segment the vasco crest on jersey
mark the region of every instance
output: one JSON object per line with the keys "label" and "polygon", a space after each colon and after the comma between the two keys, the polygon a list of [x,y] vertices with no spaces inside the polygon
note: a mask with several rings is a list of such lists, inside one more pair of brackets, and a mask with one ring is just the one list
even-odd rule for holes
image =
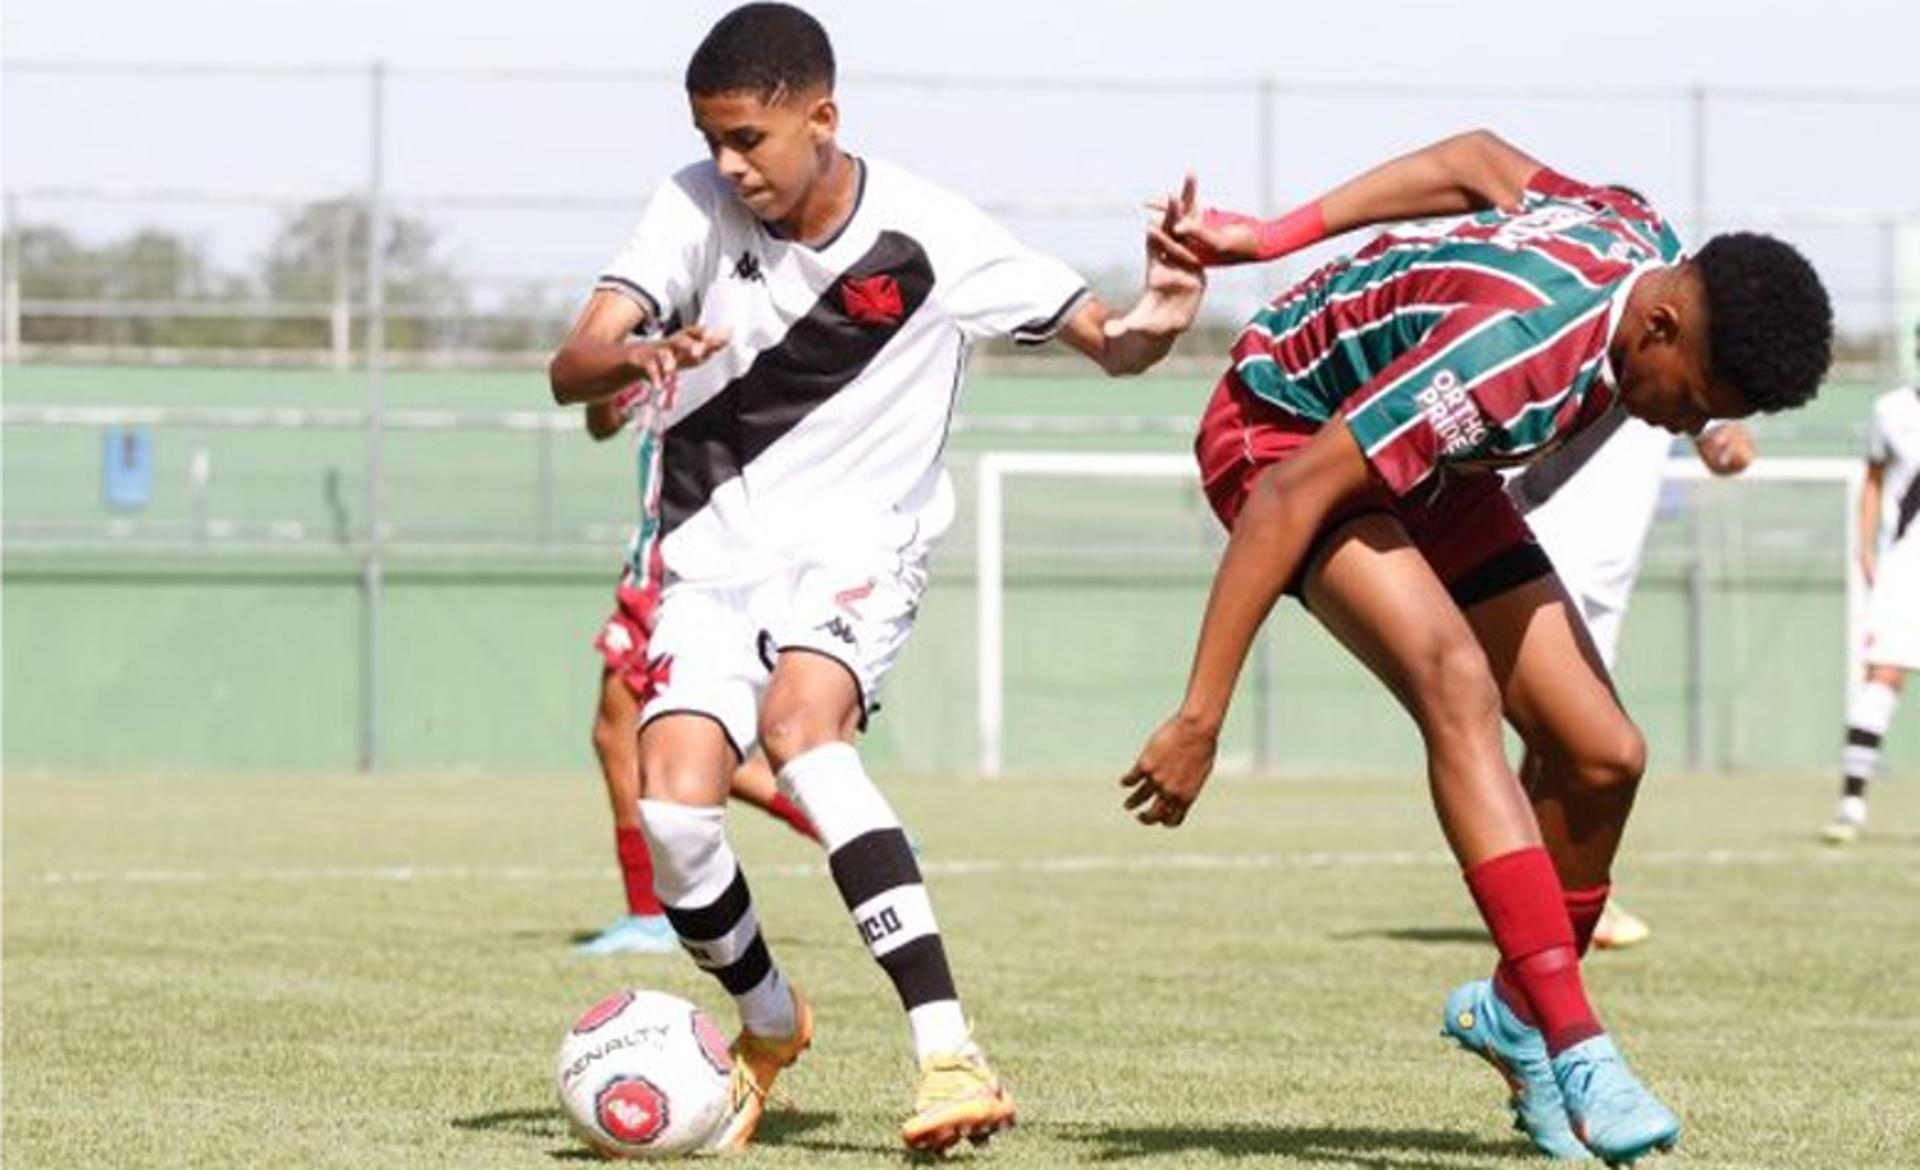
{"label": "vasco crest on jersey", "polygon": [[898,324],[904,316],[904,303],[900,288],[894,277],[885,273],[864,277],[847,276],[840,282],[839,293],[842,308],[848,318],[861,325],[872,327],[888,327]]}

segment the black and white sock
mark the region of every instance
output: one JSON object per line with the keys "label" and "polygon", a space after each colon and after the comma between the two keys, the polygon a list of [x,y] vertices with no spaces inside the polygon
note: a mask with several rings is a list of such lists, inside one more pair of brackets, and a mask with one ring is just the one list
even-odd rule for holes
{"label": "black and white sock", "polygon": [[867,947],[894,984],[907,1014],[917,1056],[958,1051],[969,1045],[969,1033],[925,886],[902,825],[870,778],[852,745],[832,744],[813,749],[788,762],[779,774],[780,787],[810,816],[827,850],[833,877]]}
{"label": "black and white sock", "polygon": [[641,823],[653,857],[655,890],[677,935],[698,966],[712,974],[736,1001],[744,1028],[756,1035],[779,1037],[791,1035],[797,1026],[792,995],[764,942],[745,877],[725,837],[723,809],[641,800]]}
{"label": "black and white sock", "polygon": [[1866,816],[1866,792],[1880,765],[1882,742],[1899,700],[1899,693],[1884,682],[1869,681],[1857,688],[1849,701],[1846,745],[1843,752],[1843,783],[1841,817],[1856,824],[1864,823]]}

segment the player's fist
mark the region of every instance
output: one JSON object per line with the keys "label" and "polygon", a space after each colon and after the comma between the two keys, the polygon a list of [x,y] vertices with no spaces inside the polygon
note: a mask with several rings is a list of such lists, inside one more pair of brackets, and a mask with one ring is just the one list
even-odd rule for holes
{"label": "player's fist", "polygon": [[1143,824],[1160,824],[1170,828],[1180,825],[1209,777],[1217,749],[1217,733],[1177,715],[1159,727],[1146,744],[1133,767],[1119,781],[1129,791],[1122,804]]}
{"label": "player's fist", "polygon": [[1743,425],[1730,423],[1705,432],[1695,439],[1695,447],[1702,462],[1714,475],[1729,476],[1745,471],[1755,459],[1756,448],[1751,432]]}

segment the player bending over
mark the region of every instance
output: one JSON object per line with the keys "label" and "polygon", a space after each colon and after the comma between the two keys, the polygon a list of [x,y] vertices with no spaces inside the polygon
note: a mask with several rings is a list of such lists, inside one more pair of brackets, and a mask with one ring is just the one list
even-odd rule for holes
{"label": "player bending over", "polygon": [[[588,403],[585,413],[586,431],[597,440],[612,438],[632,422],[636,435],[639,519],[631,536],[614,609],[593,644],[603,660],[592,738],[615,823],[616,850],[626,901],[626,913],[596,935],[574,947],[583,956],[676,952],[680,947],[653,887],[653,863],[640,827],[637,734],[640,710],[652,690],[653,675],[648,669],[648,646],[661,592],[658,553],[663,397],[643,380],[613,397]],[[784,821],[799,834],[818,840],[810,822],[791,800],[779,792],[763,755],[756,752],[733,774],[730,793]]]}
{"label": "player bending over", "polygon": [[[1144,823],[1179,826],[1209,775],[1232,690],[1258,627],[1282,592],[1291,592],[1390,689],[1417,722],[1427,749],[1430,789],[1442,827],[1501,956],[1494,978],[1461,986],[1446,1001],[1445,1030],[1507,1075],[1518,1124],[1548,1154],[1626,1162],[1677,1141],[1680,1123],[1630,1072],[1587,1001],[1578,961],[1600,909],[1646,752],[1565,592],[1490,468],[1533,460],[1617,409],[1676,433],[1697,433],[1708,420],[1799,406],[1813,395],[1830,362],[1831,314],[1827,296],[1806,260],[1782,242],[1748,233],[1719,236],[1689,258],[1659,215],[1629,195],[1567,179],[1485,131],[1455,137],[1376,168],[1276,222],[1186,212],[1172,230],[1209,263],[1262,260],[1364,225],[1443,215],[1456,218],[1395,225],[1352,257],[1321,268],[1260,311],[1240,336],[1196,442],[1206,493],[1231,535],[1214,580],[1185,697],[1121,780]],[[1540,763],[1523,787],[1503,753],[1503,713]]]}
{"label": "player bending over", "polygon": [[[931,548],[952,520],[954,502],[940,455],[970,345],[998,335],[1036,344],[1058,336],[1115,375],[1140,371],[1159,360],[1194,316],[1204,284],[1198,268],[1170,263],[1164,232],[1150,249],[1145,292],[1125,319],[1114,319],[1067,267],[1024,247],[965,200],[897,168],[839,147],[832,47],[816,20],[785,4],[749,4],[721,18],[695,52],[685,74],[694,122],[711,156],[663,183],[550,366],[559,402],[603,399],[638,379],[678,384],[666,421],[661,515],[664,582],[650,653],[655,686],[641,713],[642,823],[666,915],[687,949],[734,997],[741,1015],[731,1107],[714,1146],[736,1150],[750,1141],[776,1076],[810,1044],[813,1013],[772,958],[722,821],[730,774],[757,742],[821,835],[840,894],[905,1010],[921,1072],[902,1138],[912,1148],[943,1151],[963,1138],[982,1140],[1013,1122],[1014,1103],[973,1039],[908,837],[852,746],[919,613]],[[629,339],[649,321],[667,333],[659,344]]]}
{"label": "player bending over", "polygon": [[[1863,681],[1853,689],[1848,704],[1841,801],[1834,817],[1821,831],[1825,841],[1843,845],[1856,841],[1867,819],[1866,789],[1879,768],[1882,740],[1893,719],[1907,672],[1920,669],[1920,385],[1889,391],[1876,400],[1870,425],[1867,473],[1858,512],[1861,567],[1871,588]],[[1916,354],[1920,357],[1920,329],[1916,329]]]}

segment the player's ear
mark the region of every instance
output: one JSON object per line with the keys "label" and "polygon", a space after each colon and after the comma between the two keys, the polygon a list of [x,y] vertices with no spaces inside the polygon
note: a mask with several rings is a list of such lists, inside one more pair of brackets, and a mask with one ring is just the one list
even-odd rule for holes
{"label": "player's ear", "polygon": [[1646,342],[1663,345],[1673,345],[1679,341],[1682,330],[1682,314],[1678,306],[1664,300],[1655,303],[1647,310],[1644,319],[1643,338]]}
{"label": "player's ear", "polygon": [[837,103],[832,93],[827,92],[814,99],[808,107],[806,116],[810,135],[816,145],[823,146],[832,142],[837,134],[839,115]]}

